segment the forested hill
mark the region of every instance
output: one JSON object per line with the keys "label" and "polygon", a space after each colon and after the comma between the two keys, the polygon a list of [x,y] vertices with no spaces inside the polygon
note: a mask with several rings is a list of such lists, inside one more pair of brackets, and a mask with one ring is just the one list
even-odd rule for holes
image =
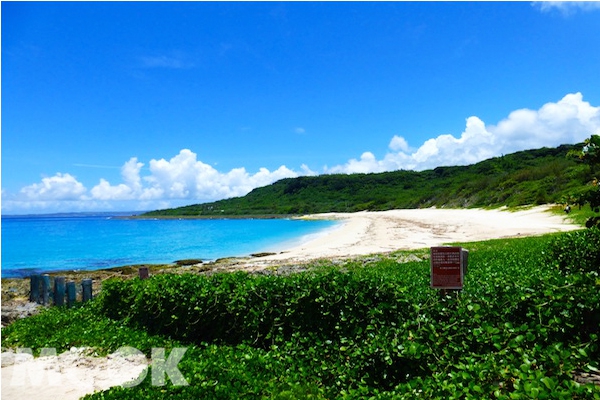
{"label": "forested hill", "polygon": [[468,166],[441,167],[420,172],[410,171],[401,171],[367,174],[337,174],[283,179],[268,186],[255,189],[245,196],[207,203],[150,212],[143,216],[220,216],[297,214],[331,212],[353,212],[365,210],[383,210],[403,208],[448,207],[484,207],[505,205],[510,206],[563,202],[574,192],[584,186],[589,177],[588,167],[567,156],[567,152],[572,149],[581,149],[582,145],[563,145],[557,148],[547,148],[523,151],[490,159]]}

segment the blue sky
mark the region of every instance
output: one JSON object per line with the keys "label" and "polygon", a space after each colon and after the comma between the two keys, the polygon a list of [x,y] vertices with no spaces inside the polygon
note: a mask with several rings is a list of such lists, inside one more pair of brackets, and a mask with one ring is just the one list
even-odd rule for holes
{"label": "blue sky", "polygon": [[374,172],[402,169],[422,170],[442,165],[468,164],[519,150],[579,142],[600,130],[600,3],[357,3],[353,2],[309,3],[154,3],[2,2],[2,214],[105,210],[145,210],[204,202],[240,195],[285,177],[331,173]]}

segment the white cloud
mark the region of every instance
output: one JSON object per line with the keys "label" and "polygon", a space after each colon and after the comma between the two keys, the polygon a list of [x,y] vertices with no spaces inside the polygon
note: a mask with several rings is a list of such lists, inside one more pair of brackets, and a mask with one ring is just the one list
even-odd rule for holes
{"label": "white cloud", "polygon": [[283,177],[297,176],[294,172],[283,166],[274,172],[262,167],[256,174],[251,175],[243,168],[237,168],[225,173],[221,173],[211,166],[198,160],[195,153],[187,149],[182,149],[179,154],[168,161],[164,159],[150,161],[150,175],[143,179],[151,186],[144,191],[143,197],[147,199],[160,197],[180,199],[184,198],[197,199],[218,199],[244,195],[257,186],[268,184]]}
{"label": "white cloud", "polygon": [[273,171],[262,167],[255,173],[250,173],[244,168],[235,168],[227,172],[221,172],[197,159],[197,155],[188,149],[184,149],[169,160],[155,159],[149,161],[149,173],[142,175],[143,163],[133,157],[121,167],[122,182],[114,185],[103,178],[89,191],[71,175],[59,173],[49,178],[43,178],[41,182],[24,187],[17,196],[2,190],[2,208],[4,212],[20,213],[25,212],[49,212],[103,210],[143,210],[172,207],[197,202],[210,201],[245,195],[256,187],[265,186],[283,178],[317,174],[303,164],[299,174],[283,165]]}
{"label": "white cloud", "polygon": [[27,198],[31,200],[47,201],[50,200],[81,200],[87,189],[71,175],[67,173],[68,174],[57,173],[55,176],[43,178],[41,183],[33,184],[25,187],[21,189],[21,193]]}
{"label": "white cloud", "polygon": [[531,4],[535,7],[538,8],[543,12],[550,12],[554,10],[560,11],[564,15],[568,15],[574,12],[578,11],[582,11],[586,12],[600,9],[600,2],[596,1],[536,1]]}
{"label": "white cloud", "polygon": [[196,159],[197,155],[188,149],[184,149],[169,160],[162,159],[150,161],[149,166],[150,174],[142,177],[140,171],[144,164],[140,162],[135,158],[130,159],[122,168],[123,183],[114,186],[103,179],[91,191],[92,198],[100,200],[128,200],[135,199],[147,201],[170,199],[183,199],[209,201],[230,197],[243,196],[256,187],[267,185],[282,178],[299,176],[297,173],[283,166],[272,172],[264,167],[254,174],[249,173],[243,168],[237,168],[225,173],[219,172],[213,167]]}
{"label": "white cloud", "polygon": [[131,188],[124,184],[120,184],[116,186],[111,186],[109,182],[102,178],[101,177],[100,183],[91,189],[91,193],[93,198],[103,200],[122,200],[131,198],[132,192]]}
{"label": "white cloud", "polygon": [[137,158],[133,157],[129,161],[125,163],[121,169],[121,174],[125,183],[113,186],[106,180],[102,178],[100,179],[100,183],[92,188],[90,192],[93,199],[102,200],[128,200],[135,199],[138,194],[142,191],[142,187],[140,175],[140,170],[144,164],[137,161]]}
{"label": "white cloud", "polygon": [[123,179],[128,186],[131,187],[134,192],[138,192],[141,190],[142,186],[140,175],[140,171],[144,164],[138,161],[136,157],[132,157],[129,161],[124,164],[121,170],[121,172]]}
{"label": "white cloud", "polygon": [[594,107],[584,101],[581,92],[567,95],[556,103],[547,103],[537,111],[525,109],[514,111],[505,119],[501,121],[495,126],[490,126],[489,130],[498,140],[499,150],[505,153],[530,148],[536,148],[546,146],[554,146],[566,143],[574,143],[582,141],[591,135],[600,133],[600,107]]}
{"label": "white cloud", "polygon": [[390,142],[389,146],[388,146],[391,150],[396,151],[400,151],[407,152],[409,151],[409,147],[407,142],[404,138],[400,136],[394,135]]}
{"label": "white cloud", "polygon": [[359,160],[355,159],[349,160],[345,165],[341,166],[335,166],[331,168],[326,168],[326,173],[344,173],[348,174],[357,173],[361,173],[380,172],[385,170],[382,162],[378,161],[373,153],[369,152],[364,152],[361,156]]}
{"label": "white cloud", "polygon": [[544,104],[539,110],[521,109],[514,111],[496,125],[486,125],[480,118],[473,116],[467,118],[465,129],[459,137],[447,134],[426,140],[416,151],[411,152],[406,139],[394,135],[388,147],[393,151],[385,155],[382,160],[377,160],[371,152],[364,153],[359,160],[351,159],[346,164],[324,169],[326,173],[378,172],[402,169],[421,170],[443,166],[472,164],[489,158],[522,150],[578,143],[593,134],[600,134],[600,107],[594,107],[584,100],[581,92],[567,95],[557,102]]}
{"label": "white cloud", "polygon": [[306,164],[302,164],[301,166],[301,170],[302,172],[298,174],[300,175],[305,176],[314,176],[318,175],[318,172],[311,170]]}

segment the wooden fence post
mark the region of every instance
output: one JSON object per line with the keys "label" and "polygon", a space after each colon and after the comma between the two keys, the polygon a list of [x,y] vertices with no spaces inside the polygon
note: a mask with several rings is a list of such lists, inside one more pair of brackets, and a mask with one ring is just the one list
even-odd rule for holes
{"label": "wooden fence post", "polygon": [[55,277],[54,284],[54,304],[57,306],[63,306],[65,301],[65,279],[67,279],[63,276],[59,276],[61,277]]}
{"label": "wooden fence post", "polygon": [[92,279],[83,279],[82,282],[82,302],[86,302],[92,299]]}
{"label": "wooden fence post", "polygon": [[49,305],[50,287],[50,276],[47,274],[45,274],[41,276],[41,284],[42,288],[41,299],[41,304],[45,305]]}
{"label": "wooden fence post", "polygon": [[40,275],[34,274],[36,275],[31,275],[30,280],[30,296],[29,298],[31,302],[34,302],[39,303],[40,291],[40,279],[41,279]]}
{"label": "wooden fence post", "polygon": [[74,281],[70,281],[66,283],[67,301],[67,307],[71,307],[75,304],[76,300],[76,286]]}

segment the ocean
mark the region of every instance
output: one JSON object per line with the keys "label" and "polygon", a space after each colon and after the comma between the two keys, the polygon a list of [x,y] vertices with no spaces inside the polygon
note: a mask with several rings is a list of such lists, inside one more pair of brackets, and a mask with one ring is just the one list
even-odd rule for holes
{"label": "ocean", "polygon": [[65,270],[93,270],[127,265],[172,263],[177,260],[194,258],[208,261],[220,258],[246,256],[255,253],[280,251],[298,244],[335,227],[339,222],[322,220],[265,219],[129,219],[117,214],[83,214],[23,216],[2,216],[1,237],[1,277],[24,277],[36,273]]}

